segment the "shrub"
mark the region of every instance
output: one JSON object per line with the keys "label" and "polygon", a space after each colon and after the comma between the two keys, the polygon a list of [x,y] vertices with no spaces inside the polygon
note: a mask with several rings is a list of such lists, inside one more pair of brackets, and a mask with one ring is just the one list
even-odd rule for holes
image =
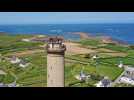
{"label": "shrub", "polygon": [[132,48],[130,49],[134,49],[134,45],[132,45],[128,47]]}
{"label": "shrub", "polygon": [[91,78],[94,80],[98,80],[98,81],[104,78],[102,77],[104,76],[96,75],[98,74],[94,75],[96,74],[93,75],[92,73]]}

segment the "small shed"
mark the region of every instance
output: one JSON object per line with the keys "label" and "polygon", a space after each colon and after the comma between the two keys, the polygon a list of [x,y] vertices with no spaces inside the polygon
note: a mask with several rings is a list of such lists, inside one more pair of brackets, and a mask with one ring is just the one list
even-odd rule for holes
{"label": "small shed", "polygon": [[119,68],[123,68],[124,65],[122,61],[120,61],[120,63],[118,65]]}
{"label": "small shed", "polygon": [[104,79],[103,79],[96,84],[97,87],[110,87],[111,85],[111,79],[110,81],[108,77],[104,77]]}
{"label": "small shed", "polygon": [[19,63],[21,61],[18,57],[14,56],[13,55],[10,59],[10,62],[14,64]]}
{"label": "small shed", "polygon": [[28,66],[30,64],[26,62],[21,60],[19,64],[20,67],[24,68]]}
{"label": "small shed", "polygon": [[134,79],[134,67],[126,66],[125,69],[125,75],[124,73],[125,76],[130,78],[133,79]]}

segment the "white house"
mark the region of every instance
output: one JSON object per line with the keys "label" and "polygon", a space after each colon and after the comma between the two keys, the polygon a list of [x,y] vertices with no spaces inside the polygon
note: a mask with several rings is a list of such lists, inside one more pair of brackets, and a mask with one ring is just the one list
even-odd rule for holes
{"label": "white house", "polygon": [[37,37],[45,37],[45,35],[37,35]]}
{"label": "white house", "polygon": [[19,63],[21,61],[18,57],[14,56],[10,59],[10,62],[13,64]]}
{"label": "white house", "polygon": [[96,59],[97,57],[97,55],[95,55],[91,58]]}
{"label": "white house", "polygon": [[119,65],[118,66],[119,68],[123,68],[123,66],[124,66],[122,62],[120,61]]}
{"label": "white house", "polygon": [[92,58],[94,60],[95,60],[99,57],[97,55],[93,55]]}
{"label": "white house", "polygon": [[16,83],[16,81],[8,84],[0,83],[0,87],[19,87],[19,84]]}
{"label": "white house", "polygon": [[75,76],[76,79],[81,81],[85,81],[89,79],[90,77],[90,75],[86,75],[85,72],[84,74],[82,70],[80,73],[80,74]]}
{"label": "white house", "polygon": [[124,76],[128,77],[132,79],[134,79],[134,67],[127,66],[126,65],[125,70]]}
{"label": "white house", "polygon": [[28,39],[22,39],[23,42],[30,42],[32,40]]}
{"label": "white house", "polygon": [[134,80],[130,79],[132,78],[126,77],[121,77],[119,81],[122,83],[124,83],[134,85]]}
{"label": "white house", "polygon": [[96,84],[95,83],[96,87],[110,87],[111,85],[111,81],[107,78],[109,77],[104,77],[104,79],[103,79]]}
{"label": "white house", "polygon": [[7,87],[18,87],[20,85],[16,83],[16,81],[13,82],[8,84],[7,83]]}
{"label": "white house", "polygon": [[0,87],[6,87],[8,86],[3,83],[0,83]]}
{"label": "white house", "polygon": [[128,66],[125,65],[124,68],[124,73],[120,79],[119,80],[120,83],[124,83],[134,85],[134,67]]}
{"label": "white house", "polygon": [[19,64],[20,67],[24,68],[28,66],[30,64],[23,61],[22,60]]}
{"label": "white house", "polygon": [[104,87],[101,81],[99,81],[96,85],[95,83],[96,87]]}

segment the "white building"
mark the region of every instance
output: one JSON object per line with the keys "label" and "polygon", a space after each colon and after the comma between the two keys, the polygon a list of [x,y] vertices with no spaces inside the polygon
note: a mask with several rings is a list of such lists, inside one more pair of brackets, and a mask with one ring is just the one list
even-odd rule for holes
{"label": "white building", "polygon": [[30,42],[32,40],[28,39],[22,39],[23,42]]}
{"label": "white building", "polygon": [[30,64],[23,61],[22,60],[19,64],[19,67],[25,68],[26,67]]}
{"label": "white building", "polygon": [[123,68],[124,66],[122,62],[120,61],[119,65],[118,66],[119,68]]}
{"label": "white building", "polygon": [[125,65],[124,70],[125,70],[123,75],[122,76],[119,80],[120,83],[124,83],[134,85],[134,67],[126,66]]}
{"label": "white building", "polygon": [[101,81],[99,81],[96,85],[95,83],[96,87],[104,87]]}
{"label": "white building", "polygon": [[3,83],[0,83],[0,87],[6,87],[8,86]]}
{"label": "white building", "polygon": [[110,87],[111,85],[111,81],[107,78],[109,77],[104,77],[104,79],[103,79],[96,84],[95,83],[96,87]]}
{"label": "white building", "polygon": [[96,59],[97,57],[97,55],[95,55],[91,58]]}
{"label": "white building", "polygon": [[125,68],[125,72],[124,76],[128,77],[132,79],[134,79],[134,67],[132,67],[126,66]]}
{"label": "white building", "polygon": [[81,81],[85,81],[89,79],[90,77],[90,75],[86,75],[85,72],[84,74],[82,70],[80,73],[80,74],[75,76],[76,79]]}
{"label": "white building", "polygon": [[93,60],[97,60],[95,59],[99,58],[98,55],[94,54],[92,57]]}
{"label": "white building", "polygon": [[19,63],[21,61],[18,57],[14,56],[10,59],[10,62],[13,64]]}
{"label": "white building", "polygon": [[7,83],[7,87],[18,87],[20,85],[16,83],[16,81],[13,82],[8,84]]}
{"label": "white building", "polygon": [[45,35],[37,35],[37,37],[45,37]]}
{"label": "white building", "polygon": [[0,82],[0,87],[19,87],[19,84],[16,83],[16,81],[12,83],[7,84],[1,83]]}
{"label": "white building", "polygon": [[119,82],[129,84],[134,85],[134,80],[130,79],[132,78],[126,77],[121,77],[119,81]]}

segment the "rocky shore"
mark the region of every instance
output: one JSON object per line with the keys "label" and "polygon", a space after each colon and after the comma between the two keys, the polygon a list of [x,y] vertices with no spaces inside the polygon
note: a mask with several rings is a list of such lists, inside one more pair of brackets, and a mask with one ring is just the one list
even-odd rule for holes
{"label": "rocky shore", "polygon": [[[111,38],[113,37],[107,36],[102,36],[104,35],[100,36],[93,36],[92,34],[84,32],[69,32],[72,34],[79,35],[80,37],[80,39],[97,39],[101,41],[103,43],[109,44],[107,43],[122,45],[128,45],[126,42],[119,40]],[[46,42],[50,36],[42,35],[35,35],[35,37],[32,37],[31,40],[34,41],[39,41]],[[0,35],[5,35],[9,33],[4,32],[0,32]],[[65,40],[63,36],[57,36],[63,38],[64,41],[68,41],[69,40]]]}
{"label": "rocky shore", "polygon": [[91,39],[92,38],[93,40],[94,36],[92,36],[84,32],[73,32],[75,33],[71,33],[74,34],[81,36],[80,37],[80,39]]}
{"label": "rocky shore", "polygon": [[0,32],[0,35],[6,35],[8,33],[4,32]]}
{"label": "rocky shore", "polygon": [[111,38],[113,37],[107,36],[93,36],[89,33],[81,32],[75,32],[71,34],[75,34],[80,36],[80,39],[98,39],[102,42],[107,44],[108,43],[115,44],[128,45],[126,42],[115,39]]}

